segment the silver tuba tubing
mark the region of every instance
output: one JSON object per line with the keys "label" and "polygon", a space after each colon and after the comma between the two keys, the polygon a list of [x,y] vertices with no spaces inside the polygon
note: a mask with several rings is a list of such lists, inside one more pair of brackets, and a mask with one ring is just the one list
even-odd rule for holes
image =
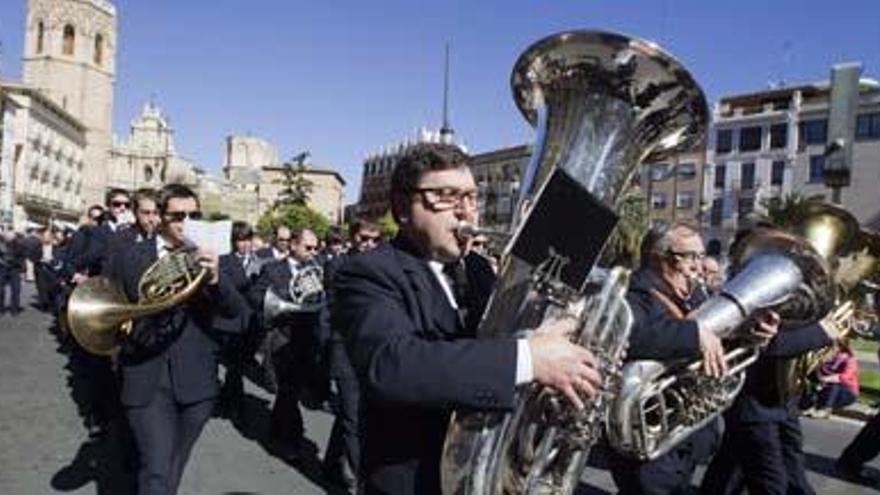
{"label": "silver tuba tubing", "polygon": [[[624,364],[621,392],[614,400],[606,422],[609,441],[614,449],[628,456],[650,461],[664,454],[716,417],[731,405],[744,384],[746,369],[760,356],[757,347],[739,347],[725,353],[728,372],[720,378],[707,377],[702,371],[702,361],[665,363],[651,360],[639,360]],[[766,248],[756,252],[747,260],[737,274],[723,285],[719,292],[699,307],[689,318],[697,321],[700,328],[707,328],[721,337],[730,336],[761,309],[773,308],[785,303],[803,283],[804,277],[800,267],[787,252]]]}
{"label": "silver tuba tubing", "polygon": [[653,43],[612,33],[591,31],[573,31],[550,36],[529,47],[518,59],[510,81],[518,107],[537,132],[531,158],[524,171],[510,240],[500,263],[498,281],[476,333],[479,339],[524,337],[561,313],[578,315],[580,327],[571,340],[594,351],[604,378],[603,389],[584,411],[576,412],[558,392],[533,383],[518,390],[513,411],[504,413],[458,410],[452,415],[441,460],[442,489],[446,495],[555,494],[572,494],[579,481],[590,448],[601,434],[610,401],[618,387],[617,380],[632,325],[632,313],[625,299],[629,272],[620,268],[604,271],[588,267],[579,274],[588,280],[578,287],[567,286],[553,269],[553,260],[567,263],[567,252],[555,252],[552,244],[544,262],[529,262],[517,255],[517,241],[530,242],[523,233],[529,215],[544,198],[541,194],[550,177],[559,170],[596,201],[613,211],[629,186],[637,166],[651,154],[659,160],[665,153],[691,144],[703,134],[708,113],[703,93],[683,66]]}

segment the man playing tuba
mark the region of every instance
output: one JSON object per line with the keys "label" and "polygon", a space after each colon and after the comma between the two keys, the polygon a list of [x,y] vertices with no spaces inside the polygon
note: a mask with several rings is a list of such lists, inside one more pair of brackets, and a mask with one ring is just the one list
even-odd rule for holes
{"label": "man playing tuba", "polygon": [[[697,279],[703,277],[703,261],[705,253],[701,236],[695,228],[685,223],[674,223],[662,230],[649,232],[642,244],[642,267],[633,274],[627,298],[633,311],[634,319],[627,360],[649,359],[661,361],[680,359],[702,359],[704,374],[721,378],[727,371],[724,349],[718,336],[695,321],[688,318],[688,314],[705,301],[705,291],[695,291]],[[718,436],[717,423],[712,422],[666,453],[651,461],[641,461],[616,453],[611,454],[611,470],[613,479],[622,494],[656,494],[679,493],[688,488],[699,457],[710,454]],[[767,340],[776,332],[776,315],[767,315],[756,327],[755,334]]]}
{"label": "man playing tuba", "polygon": [[[401,230],[393,241],[349,260],[336,272],[331,323],[346,339],[348,353],[361,385],[363,427],[361,473],[365,494],[440,494],[440,458],[451,409],[458,406],[486,410],[500,410],[513,407],[515,385],[536,381],[559,390],[578,407],[595,395],[600,380],[592,353],[570,342],[565,334],[574,329],[574,321],[567,319],[553,321],[529,338],[474,339],[475,328],[467,326],[460,310],[481,315],[495,279],[487,262],[478,256],[461,263],[467,241],[455,233],[459,223],[475,221],[477,188],[468,166],[469,157],[455,145],[423,142],[407,150],[393,171],[391,189],[392,213]],[[465,277],[452,277],[444,264],[465,271]],[[466,279],[470,287],[464,288],[455,279]]]}

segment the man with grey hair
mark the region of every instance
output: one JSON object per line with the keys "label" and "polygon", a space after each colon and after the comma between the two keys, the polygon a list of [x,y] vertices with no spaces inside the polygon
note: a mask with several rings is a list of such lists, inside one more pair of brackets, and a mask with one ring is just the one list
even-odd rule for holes
{"label": "man with grey hair", "polygon": [[[680,221],[649,233],[642,242],[642,266],[633,274],[627,296],[634,318],[627,359],[632,360],[650,359],[659,361],[684,360],[702,360],[704,373],[714,377],[723,376],[726,372],[725,352],[719,337],[696,321],[688,318],[689,314],[706,300],[703,292],[694,290],[703,273],[704,247],[702,237],[696,228]],[[688,490],[698,459],[712,452],[719,436],[716,424],[710,423],[667,453],[650,462],[639,461],[616,454],[611,455],[611,470],[615,483],[623,494],[653,494],[680,493]],[[770,318],[759,320],[757,335],[769,339],[775,332],[777,322]]]}

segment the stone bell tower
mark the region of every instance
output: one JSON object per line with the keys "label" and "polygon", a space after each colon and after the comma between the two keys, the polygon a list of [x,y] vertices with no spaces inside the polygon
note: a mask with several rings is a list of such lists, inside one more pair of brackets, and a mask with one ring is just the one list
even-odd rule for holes
{"label": "stone bell tower", "polygon": [[80,121],[87,128],[84,161],[82,197],[88,203],[102,202],[112,142],[112,117],[114,93],[117,22],[115,6],[109,0],[28,0],[23,59],[23,82],[37,89]]}

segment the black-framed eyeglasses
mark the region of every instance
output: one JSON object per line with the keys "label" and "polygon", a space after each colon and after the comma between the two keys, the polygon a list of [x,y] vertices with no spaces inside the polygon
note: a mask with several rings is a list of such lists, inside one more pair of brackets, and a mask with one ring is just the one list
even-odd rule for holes
{"label": "black-framed eyeglasses", "polygon": [[418,188],[413,192],[419,194],[427,206],[436,211],[442,211],[462,207],[466,207],[475,208],[477,204],[477,189],[462,189],[451,187],[434,187],[432,188]]}
{"label": "black-framed eyeglasses", "polygon": [[111,206],[112,207],[117,208],[122,207],[126,207],[127,209],[130,205],[130,201],[120,200],[114,200],[110,202]]}
{"label": "black-framed eyeglasses", "polygon": [[276,237],[276,242],[287,242],[287,243],[291,242],[292,239],[289,237],[278,237],[277,239]]}
{"label": "black-framed eyeglasses", "polygon": [[669,250],[668,253],[669,255],[681,260],[691,261],[695,262],[698,261],[702,261],[706,256],[706,252],[696,251],[688,251],[678,252]]}
{"label": "black-framed eyeglasses", "polygon": [[164,212],[164,218],[169,222],[181,222],[186,219],[195,220],[202,220],[202,211],[192,211],[188,212],[184,211],[172,211],[170,212]]}

